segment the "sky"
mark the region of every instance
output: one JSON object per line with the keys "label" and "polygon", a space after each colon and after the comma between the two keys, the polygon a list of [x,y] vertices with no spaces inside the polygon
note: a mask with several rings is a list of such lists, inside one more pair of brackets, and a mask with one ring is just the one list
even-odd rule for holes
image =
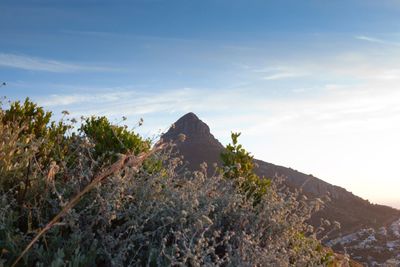
{"label": "sky", "polygon": [[400,2],[396,0],[282,0],[278,1],[258,0],[134,0],[130,1],[72,0],[0,0],[0,81],[8,84],[0,87],[0,95],[16,100],[28,97],[53,112],[55,118],[60,118],[62,110],[68,110],[71,117],[94,115],[109,117],[114,123],[120,123],[123,116],[128,118],[126,122],[133,128],[142,117],[145,125],[135,130],[147,137],[153,137],[167,130],[172,123],[187,112],[194,112],[209,125],[214,135],[224,144],[228,144],[231,131],[243,132],[240,141],[256,158],[296,169],[342,187],[374,203],[385,204],[400,208],[400,140]]}

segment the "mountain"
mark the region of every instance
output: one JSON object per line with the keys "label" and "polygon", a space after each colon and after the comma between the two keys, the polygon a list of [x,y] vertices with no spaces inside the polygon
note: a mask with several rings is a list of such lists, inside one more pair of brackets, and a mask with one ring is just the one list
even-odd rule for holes
{"label": "mountain", "polygon": [[[256,172],[259,176],[269,178],[279,176],[285,177],[285,183],[292,188],[301,189],[304,194],[312,198],[321,198],[328,195],[332,201],[327,202],[325,208],[313,215],[310,223],[316,227],[320,226],[321,217],[333,221],[338,221],[341,225],[341,229],[330,232],[325,242],[339,252],[346,252],[359,261],[373,266],[374,262],[380,263],[397,258],[400,262],[400,239],[397,235],[400,228],[400,211],[386,206],[373,204],[338,186],[332,185],[314,176],[305,174],[295,170],[256,159],[257,167]],[[220,154],[224,149],[223,145],[211,134],[209,126],[198,118],[194,113],[188,113],[175,122],[171,128],[161,137],[165,140],[175,142],[177,150],[184,157],[188,170],[198,170],[201,163],[205,162],[210,166],[208,170],[210,174],[214,171],[213,163],[221,164]],[[176,142],[182,133],[185,137],[185,142]],[[382,235],[377,238],[371,233],[386,233],[386,236]],[[399,227],[396,229],[398,221]]]}
{"label": "mountain", "polygon": [[[213,171],[211,167],[213,163],[221,164],[220,155],[224,148],[223,145],[211,134],[209,126],[202,121],[193,113],[188,113],[175,122],[169,130],[161,137],[165,140],[172,141],[175,143],[180,154],[184,156],[188,169],[193,170],[198,169],[201,163],[206,162],[210,167],[209,172]],[[179,142],[178,139],[180,134],[184,134],[186,138],[184,142]]]}

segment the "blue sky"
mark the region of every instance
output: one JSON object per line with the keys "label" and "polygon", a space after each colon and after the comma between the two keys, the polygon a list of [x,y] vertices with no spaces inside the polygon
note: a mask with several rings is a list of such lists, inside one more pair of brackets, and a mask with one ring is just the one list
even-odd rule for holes
{"label": "blue sky", "polygon": [[400,207],[400,177],[397,169],[400,147],[398,140],[400,133],[400,3],[395,0],[308,1],[304,0],[262,1],[215,0],[191,1],[140,0],[136,1],[39,1],[17,1],[1,0],[0,5],[0,81],[7,81],[7,86],[0,87],[1,94],[13,99],[22,99],[28,96],[53,111],[56,117],[64,110],[69,110],[72,116],[95,114],[108,116],[115,121],[126,115],[131,126],[143,116],[146,124],[138,130],[147,137],[164,130],[184,113],[192,111],[209,124],[217,138],[226,144],[231,130],[243,132],[242,142],[256,157],[312,174],[373,201]]}

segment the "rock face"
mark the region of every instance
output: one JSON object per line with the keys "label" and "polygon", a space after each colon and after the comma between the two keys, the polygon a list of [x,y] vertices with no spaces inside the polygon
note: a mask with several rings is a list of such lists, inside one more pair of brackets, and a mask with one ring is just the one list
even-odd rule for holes
{"label": "rock face", "polygon": [[[326,241],[328,245],[331,240],[340,240],[341,237],[357,233],[363,229],[372,229],[387,228],[400,217],[400,211],[386,206],[372,204],[366,200],[356,196],[350,192],[341,187],[332,185],[317,178],[286,167],[276,165],[259,160],[255,160],[258,165],[256,172],[261,177],[266,177],[270,178],[276,175],[285,177],[288,185],[293,188],[302,189],[303,193],[310,197],[321,197],[329,195],[332,200],[327,204],[325,209],[315,214],[311,220],[312,225],[319,227],[321,217],[332,221],[338,221],[341,225],[341,229],[330,233]],[[188,113],[179,119],[162,138],[171,141],[176,141],[180,138],[180,134],[185,134],[185,142],[176,142],[177,149],[187,162],[187,168],[191,170],[198,170],[201,163],[206,162],[208,165],[210,174],[214,171],[212,167],[213,163],[221,164],[220,154],[224,149],[220,142],[211,134],[210,128],[193,113]],[[382,255],[382,246],[373,253],[370,251],[375,249],[368,246],[369,253],[357,246],[355,249],[347,248],[347,253],[353,253],[352,257],[356,257],[358,261],[371,264],[373,262],[380,262],[395,258],[394,252],[399,250],[387,248],[383,246],[385,257],[376,258],[370,255]],[[341,242],[334,245],[337,252],[345,253],[345,247],[337,245]]]}
{"label": "rock face", "polygon": [[[220,142],[211,134],[209,126],[203,122],[193,113],[188,113],[175,122],[171,128],[161,137],[165,140],[170,141],[175,141],[177,148],[181,155],[183,155],[189,169],[194,170],[198,169],[201,163],[205,162],[210,165],[209,171],[212,172],[211,163],[220,163],[220,154],[224,148]],[[178,141],[181,134],[185,134],[185,141],[183,142]]]}

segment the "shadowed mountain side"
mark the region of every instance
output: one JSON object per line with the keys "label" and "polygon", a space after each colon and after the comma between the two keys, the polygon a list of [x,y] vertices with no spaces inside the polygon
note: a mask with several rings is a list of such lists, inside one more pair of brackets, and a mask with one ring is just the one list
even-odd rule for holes
{"label": "shadowed mountain side", "polygon": [[[172,141],[175,143],[180,154],[184,156],[184,161],[187,162],[187,168],[191,170],[198,170],[201,163],[206,162],[209,166],[208,170],[210,174],[214,171],[212,164],[215,163],[221,164],[220,155],[224,148],[223,145],[211,134],[209,126],[202,121],[193,113],[188,113],[175,122],[171,128],[161,137],[165,140]],[[178,141],[180,134],[184,134],[186,138],[184,142]]]}
{"label": "shadowed mountain side", "polygon": [[[307,175],[292,169],[276,165],[259,160],[254,160],[258,165],[256,171],[259,176],[269,178],[277,175],[285,177],[288,185],[293,188],[301,189],[307,195],[311,197],[321,197],[328,194],[332,200],[327,204],[326,208],[313,216],[312,223],[314,226],[318,226],[321,217],[331,220],[335,220],[341,223],[342,227],[340,231],[333,232],[331,236],[333,237],[351,232],[362,227],[378,227],[387,224],[400,217],[400,211],[394,209],[386,206],[378,205],[374,205],[365,200],[338,186],[332,185],[311,175]],[[176,142],[179,153],[184,156],[188,169],[193,170],[198,170],[201,163],[206,162],[209,167],[209,173],[214,172],[213,163],[221,164],[220,154],[224,149],[220,142],[211,134],[210,128],[193,113],[188,113],[182,117],[163,135],[162,139],[175,141],[179,139],[179,134],[183,134],[187,137],[184,142]]]}
{"label": "shadowed mountain side", "polygon": [[333,185],[311,175],[308,175],[292,169],[276,165],[259,160],[255,160],[259,167],[256,171],[259,176],[272,177],[276,175],[285,177],[289,186],[299,189],[301,188],[305,194],[311,197],[322,197],[327,195],[331,197],[331,202],[326,203],[326,208],[315,214],[312,219],[312,223],[316,226],[319,222],[321,217],[332,221],[335,220],[340,222],[342,226],[341,230],[332,233],[332,237],[339,234],[347,234],[363,227],[378,227],[386,225],[395,220],[400,216],[400,211],[387,206],[372,204],[368,201],[361,198],[341,187]]}

